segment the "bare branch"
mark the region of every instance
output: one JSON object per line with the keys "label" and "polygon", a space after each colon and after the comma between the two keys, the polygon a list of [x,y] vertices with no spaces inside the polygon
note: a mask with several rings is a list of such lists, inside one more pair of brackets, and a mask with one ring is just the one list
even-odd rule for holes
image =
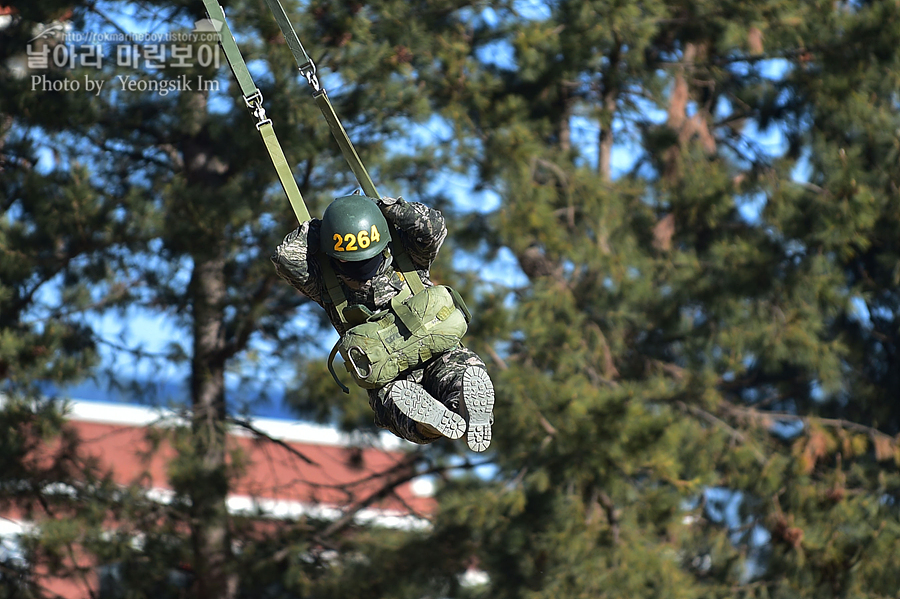
{"label": "bare branch", "polygon": [[822,426],[856,431],[865,433],[875,438],[880,438],[893,441],[894,437],[872,427],[843,419],[825,418],[813,416],[804,416],[783,412],[772,412],[759,410],[754,407],[744,407],[738,406],[724,399],[721,405],[732,415],[746,419],[758,425],[768,426],[774,420],[788,420],[801,422],[807,427],[811,424],[816,424]]}
{"label": "bare branch", "polygon": [[248,420],[232,417],[228,417],[228,421],[249,431],[258,437],[267,440],[284,449],[293,455],[299,458],[309,465],[320,466],[320,465],[306,456],[295,448],[283,441],[275,438],[260,430],[254,426]]}
{"label": "bare branch", "polygon": [[621,514],[621,510],[617,509],[608,494],[602,490],[596,493],[596,498],[606,513],[607,519],[612,531],[614,544],[618,546],[620,538],[620,530],[619,523]]}
{"label": "bare branch", "polygon": [[232,341],[223,348],[223,354],[226,359],[231,357],[245,348],[251,335],[256,329],[256,324],[260,315],[261,307],[270,295],[270,291],[276,279],[276,275],[269,273],[260,283],[257,289],[249,299],[245,315],[237,327],[237,330]]}
{"label": "bare branch", "polygon": [[326,528],[319,536],[326,539],[350,524],[359,512],[379,500],[384,498],[394,491],[397,487],[420,475],[413,466],[420,459],[418,455],[411,452],[406,458],[384,473],[385,481],[381,487],[366,497],[356,501],[346,508],[343,515]]}

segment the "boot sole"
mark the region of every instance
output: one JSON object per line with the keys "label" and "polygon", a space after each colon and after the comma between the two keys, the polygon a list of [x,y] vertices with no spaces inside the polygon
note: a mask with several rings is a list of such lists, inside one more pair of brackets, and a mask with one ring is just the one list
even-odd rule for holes
{"label": "boot sole", "polygon": [[486,371],[480,368],[470,367],[463,373],[462,396],[463,415],[467,422],[467,445],[472,451],[483,452],[489,447],[492,437],[491,425],[494,400],[494,392],[492,383]]}
{"label": "boot sole", "polygon": [[390,398],[401,412],[413,420],[430,426],[446,437],[454,440],[462,437],[466,429],[466,422],[461,416],[448,409],[440,402],[425,391],[421,386],[409,381],[402,380],[395,382],[390,392]]}

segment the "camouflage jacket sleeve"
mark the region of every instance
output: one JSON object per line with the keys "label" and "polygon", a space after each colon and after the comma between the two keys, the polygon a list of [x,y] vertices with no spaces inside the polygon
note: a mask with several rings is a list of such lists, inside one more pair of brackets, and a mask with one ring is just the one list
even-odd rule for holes
{"label": "camouflage jacket sleeve", "polygon": [[296,229],[287,235],[271,257],[278,274],[296,289],[317,303],[322,303],[319,271],[316,255],[319,249],[319,234],[321,222],[318,218],[303,223]]}
{"label": "camouflage jacket sleeve", "polygon": [[413,262],[416,266],[427,270],[436,257],[439,250],[447,235],[447,231],[444,219],[441,213],[420,203],[406,201],[401,197],[396,198],[382,198],[378,202],[386,218],[396,229],[401,239],[399,240],[407,250]]}

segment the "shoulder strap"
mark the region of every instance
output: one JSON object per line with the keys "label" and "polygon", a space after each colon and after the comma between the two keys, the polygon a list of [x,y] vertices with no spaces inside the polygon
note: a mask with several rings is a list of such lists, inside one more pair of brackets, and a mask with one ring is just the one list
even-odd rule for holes
{"label": "shoulder strap", "polygon": [[[320,271],[325,282],[326,293],[329,301],[333,304],[342,324],[347,325],[349,322],[344,313],[344,309],[348,307],[349,301],[327,255],[319,251],[316,256]],[[391,299],[391,306],[405,324],[412,322],[408,309],[401,303],[414,294],[410,281],[403,270],[395,269],[399,275],[407,284],[400,292]],[[421,280],[416,273],[416,279],[421,286]],[[424,285],[420,288],[424,291]]]}
{"label": "shoulder strap", "polygon": [[343,311],[348,306],[348,300],[327,255],[322,252],[318,252],[316,256],[321,273],[324,279],[328,298],[334,305],[336,311],[342,324],[346,325],[347,321]]}
{"label": "shoulder strap", "polygon": [[392,252],[402,279],[406,282],[413,296],[424,290],[424,285],[408,253],[399,238],[396,228],[388,220],[392,240],[391,244]]}

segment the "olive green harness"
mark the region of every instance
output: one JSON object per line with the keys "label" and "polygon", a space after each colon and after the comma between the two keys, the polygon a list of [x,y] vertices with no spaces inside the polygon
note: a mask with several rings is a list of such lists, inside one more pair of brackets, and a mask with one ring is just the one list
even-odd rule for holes
{"label": "olive green harness", "polygon": [[[329,354],[328,368],[337,384],[348,394],[349,390],[338,378],[333,368],[334,356],[339,352],[345,360],[345,367],[359,386],[369,389],[382,386],[395,379],[399,373],[428,361],[433,357],[457,346],[467,329],[471,314],[456,290],[443,286],[425,287],[392,224],[388,222],[393,243],[392,249],[398,272],[407,285],[390,301],[390,308],[373,313],[364,305],[351,305],[327,257],[322,252],[318,253],[319,267],[325,282],[327,301],[333,304],[341,323],[349,326]],[[218,26],[218,38],[249,110],[256,120],[256,124],[281,184],[300,223],[310,220],[310,215],[264,108],[262,94],[255,85],[226,20],[224,12],[217,0],[202,0],[212,23]],[[373,198],[381,197],[341,123],[316,74],[316,66],[303,47],[279,0],[266,0],[298,65],[299,70],[313,90],[313,97],[322,112],[341,151],[366,196]]]}
{"label": "olive green harness", "polygon": [[390,300],[389,308],[374,313],[364,305],[348,305],[346,295],[326,256],[319,254],[319,263],[325,280],[327,293],[335,307],[342,324],[350,326],[335,344],[328,358],[328,369],[336,383],[348,394],[349,390],[339,379],[333,367],[333,360],[338,352],[343,356],[345,367],[358,386],[367,389],[378,388],[394,380],[402,372],[428,362],[432,358],[458,346],[467,329],[471,316],[461,296],[452,288],[440,285],[423,288],[419,293],[412,294],[407,285]]}

